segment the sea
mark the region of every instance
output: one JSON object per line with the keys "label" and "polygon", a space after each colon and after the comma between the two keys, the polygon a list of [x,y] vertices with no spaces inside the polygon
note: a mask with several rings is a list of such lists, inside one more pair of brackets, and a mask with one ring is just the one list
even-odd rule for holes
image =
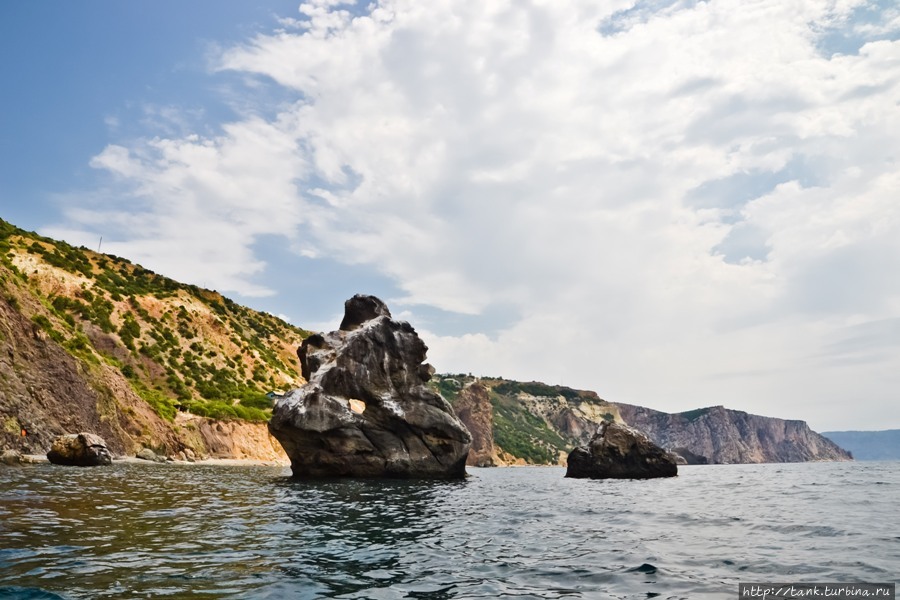
{"label": "sea", "polygon": [[900,568],[900,461],[746,465],[683,466],[675,478],[648,480],[568,480],[562,467],[473,468],[462,481],[339,480],[307,481],[291,479],[289,467],[117,463],[109,467],[79,468],[42,464],[0,468],[0,599],[199,599],[430,598],[737,599],[739,583],[896,582]]}

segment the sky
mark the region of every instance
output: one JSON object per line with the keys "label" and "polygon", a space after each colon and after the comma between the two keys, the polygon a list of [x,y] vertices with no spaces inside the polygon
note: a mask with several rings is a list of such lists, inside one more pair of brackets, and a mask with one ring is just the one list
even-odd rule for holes
{"label": "sky", "polygon": [[376,294],[422,335],[438,372],[494,376],[595,390],[602,398],[674,412],[716,405],[774,417],[806,420],[816,431],[900,428],[900,9],[894,0],[592,0],[309,2],[230,0],[43,1],[10,0],[0,3],[0,217],[23,228],[129,259],[161,274],[222,292],[236,301],[317,331],[336,329],[347,298],[356,293]]}

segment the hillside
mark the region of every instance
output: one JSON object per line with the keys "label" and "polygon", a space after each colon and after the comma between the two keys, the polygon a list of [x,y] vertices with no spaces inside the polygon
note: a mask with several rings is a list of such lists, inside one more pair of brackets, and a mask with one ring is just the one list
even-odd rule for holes
{"label": "hillside", "polygon": [[[552,386],[537,382],[520,382],[497,378],[475,378],[468,375],[436,375],[431,384],[451,402],[458,414],[463,403],[467,412],[490,413],[490,417],[473,422],[460,415],[473,434],[473,447],[479,448],[489,438],[494,450],[482,449],[479,459],[469,464],[564,464],[568,454],[575,446],[586,443],[595,432],[598,424],[605,419],[622,421],[616,406],[600,398],[595,392],[578,390],[562,386]],[[485,393],[465,394],[472,385],[484,388]],[[475,398],[480,398],[481,406],[473,409],[471,405]]]}
{"label": "hillside", "polygon": [[296,387],[302,382],[294,352],[307,333],[274,316],[242,307],[214,291],[178,283],[118,257],[101,254],[36,235],[0,221],[0,446],[28,452],[44,453],[55,435],[80,430],[94,431],[105,437],[115,452],[125,453],[147,446],[167,455],[188,449],[201,456],[274,458],[282,455],[277,442],[273,446],[265,428],[274,401],[267,394]]}
{"label": "hillside", "polygon": [[718,407],[671,414],[631,405],[608,402],[592,392],[534,382],[525,383],[495,378],[477,378],[461,375],[436,375],[433,384],[453,405],[473,434],[473,447],[478,448],[477,456],[470,455],[470,464],[480,466],[510,464],[564,464],[567,455],[575,446],[585,444],[603,420],[623,422],[647,433],[656,444],[680,454],[688,463],[721,463],[800,462],[822,460],[850,460],[851,456],[829,440],[810,430],[805,422],[764,417]]}
{"label": "hillside", "polygon": [[[243,307],[217,293],[168,279],[121,258],[74,247],[17,228],[0,219],[0,448],[44,454],[57,434],[84,430],[102,435],[116,454],[132,454],[146,446],[161,454],[270,459],[284,459],[283,450],[265,429],[276,393],[303,384],[295,351],[309,333],[276,317]],[[469,464],[484,466],[510,464],[562,464],[573,447],[587,443],[602,420],[623,421],[648,433],[655,442],[697,462],[764,462],[849,459],[847,454],[800,422],[771,419],[717,407],[673,415],[603,400],[594,392],[544,384],[460,375],[436,375],[430,384],[450,401],[475,438]]]}
{"label": "hillside", "polygon": [[822,435],[850,451],[856,460],[900,460],[900,430],[868,431],[841,431],[823,432]]}

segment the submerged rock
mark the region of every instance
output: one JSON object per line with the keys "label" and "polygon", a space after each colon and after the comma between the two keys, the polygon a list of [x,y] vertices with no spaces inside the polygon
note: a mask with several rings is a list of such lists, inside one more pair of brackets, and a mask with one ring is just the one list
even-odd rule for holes
{"label": "submerged rock", "polygon": [[47,457],[50,462],[55,464],[75,466],[98,466],[111,464],[112,457],[106,443],[100,436],[89,433],[80,433],[59,436],[54,441]]}
{"label": "submerged rock", "polygon": [[465,475],[465,463],[472,437],[447,402],[426,385],[435,370],[424,362],[427,348],[410,324],[393,320],[386,305],[374,296],[356,295],[345,303],[345,316],[338,331],[310,336],[302,344],[298,351],[302,372],[308,383],[278,400],[268,429],[286,450],[295,477],[341,477],[460,478]]}
{"label": "submerged rock", "polygon": [[613,422],[603,422],[587,447],[577,447],[569,455],[566,477],[600,479],[607,478],[642,479],[677,476],[676,458],[655,444],[645,435],[627,426]]}

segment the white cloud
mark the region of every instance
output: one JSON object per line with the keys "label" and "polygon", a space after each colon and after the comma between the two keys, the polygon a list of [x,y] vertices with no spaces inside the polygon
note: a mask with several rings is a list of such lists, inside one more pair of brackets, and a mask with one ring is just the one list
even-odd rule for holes
{"label": "white cloud", "polygon": [[[900,317],[900,292],[896,280],[900,218],[895,202],[900,144],[900,42],[882,38],[897,31],[895,11],[862,28],[852,22],[861,1],[711,0],[703,3],[553,2],[420,3],[397,0],[356,13],[333,1],[303,4],[305,19],[222,52],[217,68],[275,80],[297,96],[274,120],[253,115],[226,125],[219,137],[182,136],[108,147],[92,164],[117,176],[128,191],[123,201],[71,216],[94,231],[113,226],[124,253],[170,274],[250,295],[276,291],[273,281],[260,285],[264,257],[253,256],[253,240],[264,233],[286,236],[297,253],[370,266],[395,281],[405,295],[398,303],[412,311],[423,305],[471,315],[504,305],[515,315],[510,326],[494,336],[425,333],[437,369],[556,381],[591,388],[608,397],[673,410],[717,403],[771,415],[809,419],[815,426],[900,424],[895,396],[899,354],[876,353],[854,365],[833,366],[826,354],[860,326]],[[773,188],[698,205],[690,195],[710,183],[748,176],[780,178]],[[829,55],[819,47],[823,34],[836,28],[874,37],[855,54]],[[738,238],[748,257],[733,261],[722,251]],[[790,170],[804,164],[803,178]]]}

